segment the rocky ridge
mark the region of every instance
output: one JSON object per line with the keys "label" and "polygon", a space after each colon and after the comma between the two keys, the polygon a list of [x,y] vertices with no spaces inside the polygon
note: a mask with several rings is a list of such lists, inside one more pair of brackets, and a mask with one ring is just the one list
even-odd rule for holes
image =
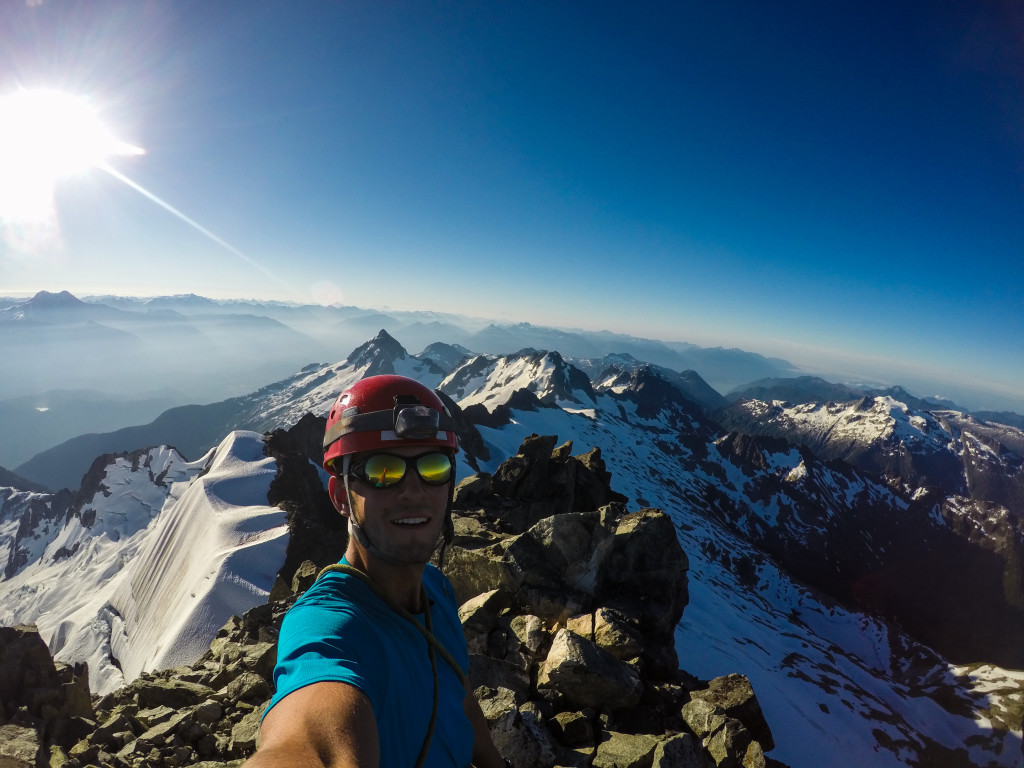
{"label": "rocky ridge", "polygon": [[[479,474],[463,480],[456,492],[454,539],[439,557],[462,603],[460,612],[471,653],[470,676],[498,747],[518,766],[593,766],[597,768],[688,768],[780,766],[764,753],[775,745],[749,681],[738,673],[704,682],[679,669],[671,635],[687,604],[687,562],[669,518],[656,508],[628,512],[623,498],[613,491],[599,450],[572,457],[570,443],[555,447],[555,437],[532,437],[492,475]],[[0,649],[0,763],[6,766],[129,767],[238,765],[256,749],[259,720],[271,694],[276,635],[285,611],[324,566],[341,555],[324,549],[280,578],[268,601],[222,627],[205,655],[189,666],[144,675],[104,698],[88,697],[88,669],[55,664],[32,627],[7,628]],[[293,504],[291,525],[304,515],[296,497],[307,495],[315,478],[307,474],[278,484],[282,504]],[[281,449],[301,451],[295,441],[278,440]],[[295,465],[278,460],[284,473]]]}

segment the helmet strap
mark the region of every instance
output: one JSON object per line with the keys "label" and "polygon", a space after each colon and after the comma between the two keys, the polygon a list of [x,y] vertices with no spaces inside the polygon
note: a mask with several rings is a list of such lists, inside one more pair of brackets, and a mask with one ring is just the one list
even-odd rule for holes
{"label": "helmet strap", "polygon": [[437,555],[437,564],[439,568],[443,569],[447,550],[454,538],[453,505],[455,486],[454,477],[449,483],[449,492],[445,512],[445,517]]}

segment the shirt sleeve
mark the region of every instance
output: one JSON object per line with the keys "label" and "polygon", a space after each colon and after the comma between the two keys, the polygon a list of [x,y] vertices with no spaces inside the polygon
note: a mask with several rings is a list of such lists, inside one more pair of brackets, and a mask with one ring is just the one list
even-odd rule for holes
{"label": "shirt sleeve", "polygon": [[376,710],[387,687],[388,666],[372,626],[365,616],[353,610],[351,606],[335,598],[326,590],[319,591],[295,604],[285,616],[278,640],[278,653],[274,676],[276,690],[267,712],[289,694],[306,686],[320,682],[339,682],[352,685],[367,695]]}

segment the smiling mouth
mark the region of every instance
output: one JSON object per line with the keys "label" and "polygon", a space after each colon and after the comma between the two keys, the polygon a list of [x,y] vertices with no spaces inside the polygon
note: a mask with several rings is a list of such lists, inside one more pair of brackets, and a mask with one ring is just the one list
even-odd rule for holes
{"label": "smiling mouth", "polygon": [[410,518],[406,518],[393,521],[393,524],[401,526],[415,526],[425,524],[428,522],[428,518],[424,517],[414,517]]}

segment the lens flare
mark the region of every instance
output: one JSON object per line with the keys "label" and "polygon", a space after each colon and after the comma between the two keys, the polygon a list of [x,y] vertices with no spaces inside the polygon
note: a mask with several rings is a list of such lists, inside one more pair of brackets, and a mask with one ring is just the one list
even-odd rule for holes
{"label": "lens flare", "polygon": [[0,98],[0,216],[6,220],[36,222],[52,214],[54,188],[57,181],[99,166],[113,155],[142,155],[145,150],[117,139],[101,122],[96,112],[87,100],[61,92],[44,90],[21,90]]}
{"label": "lens flare", "polygon": [[54,196],[56,184],[61,179],[95,169],[102,170],[158,205],[207,238],[290,290],[286,283],[241,251],[111,166],[110,161],[115,156],[143,155],[143,149],[118,139],[103,123],[87,99],[58,91],[42,90],[21,90],[0,98],[0,235],[15,253],[26,255],[54,249],[60,239]]}

